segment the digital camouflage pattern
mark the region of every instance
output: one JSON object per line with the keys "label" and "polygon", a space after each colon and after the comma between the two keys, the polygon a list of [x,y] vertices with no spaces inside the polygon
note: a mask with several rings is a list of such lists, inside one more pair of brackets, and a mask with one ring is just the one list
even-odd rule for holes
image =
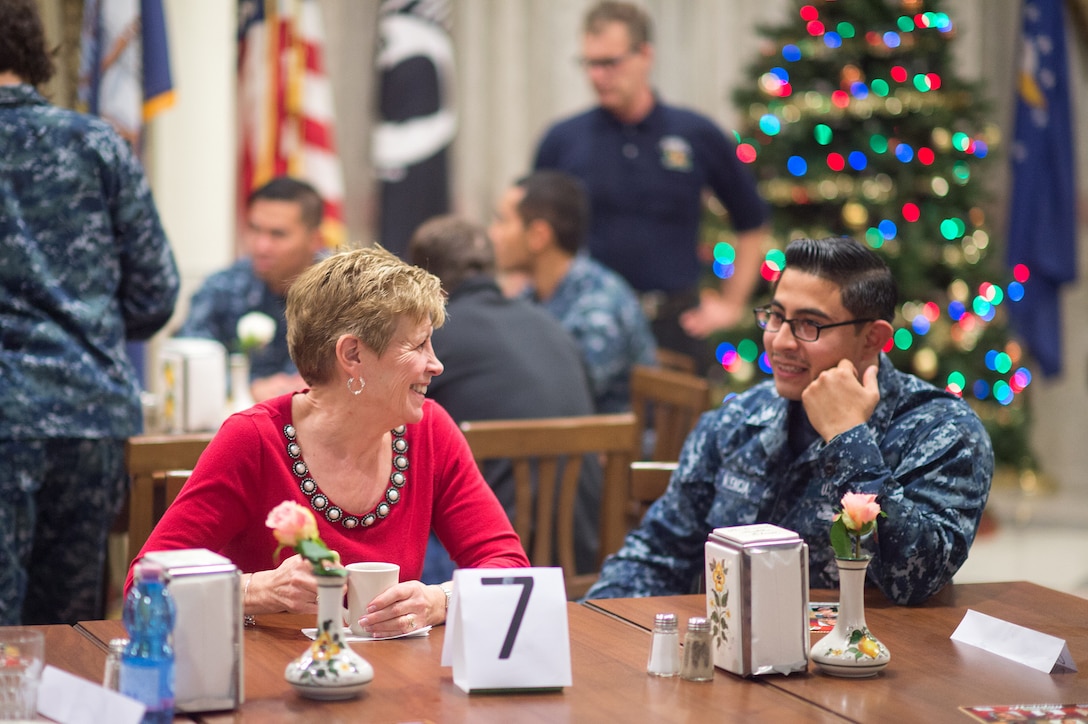
{"label": "digital camouflage pattern", "polygon": [[0,455],[6,463],[0,477],[0,625],[27,623],[69,623],[101,616],[101,579],[107,532],[122,502],[128,479],[124,471],[124,439],[142,430],[139,383],[125,350],[126,340],[147,339],[169,320],[179,291],[178,271],[141,166],[129,147],[104,121],[50,105],[29,85],[0,86]]}
{"label": "digital camouflage pattern", "polygon": [[[622,277],[587,257],[580,255],[575,257],[567,274],[557,287],[552,297],[541,303],[575,339],[581,351],[596,410],[598,414],[622,412],[630,409],[630,373],[635,364],[656,365],[656,343],[637,298]],[[535,300],[534,290],[528,289],[526,295]]]}
{"label": "digital camouflage pattern", "polygon": [[922,602],[950,581],[965,560],[975,536],[988,495],[993,469],[993,448],[982,423],[963,400],[899,371],[881,354],[878,380],[882,397],[868,423],[853,428],[825,443],[818,436],[794,459],[787,441],[788,401],[778,396],[772,380],[758,385],[704,415],[686,441],[676,471],[665,494],[651,506],[639,527],[629,534],[622,549],[604,563],[600,579],[587,594],[587,599],[692,593],[704,566],[703,546],[709,533],[716,527],[767,522],[798,532],[808,544],[811,588],[834,588],[839,580],[828,532],[840,500],[846,492],[875,493],[887,518],[881,518],[876,536],[864,544],[873,557],[867,576],[892,601],[903,605]]}
{"label": "digital camouflage pattern", "polygon": [[0,355],[0,439],[75,438],[124,438],[141,431],[139,384],[125,350],[126,339],[146,339],[163,326],[171,316],[179,289],[178,272],[141,166],[126,143],[102,120],[49,105],[30,85],[0,86]]}
{"label": "digital camouflage pattern", "polygon": [[262,313],[276,321],[276,330],[272,341],[264,347],[250,352],[250,379],[269,377],[278,373],[296,374],[297,370],[288,352],[285,315],[286,297],[274,293],[254,272],[251,260],[244,257],[227,268],[209,276],[192,298],[188,316],[175,336],[204,338],[218,340],[230,352],[237,352],[237,322],[243,315],[254,311]]}
{"label": "digital camouflage pattern", "polygon": [[0,440],[0,454],[5,461],[5,473],[0,476],[0,626],[69,623],[104,618],[102,574],[104,567],[108,531],[122,504],[129,483],[124,464],[124,440],[80,440],[59,438],[44,440]]}

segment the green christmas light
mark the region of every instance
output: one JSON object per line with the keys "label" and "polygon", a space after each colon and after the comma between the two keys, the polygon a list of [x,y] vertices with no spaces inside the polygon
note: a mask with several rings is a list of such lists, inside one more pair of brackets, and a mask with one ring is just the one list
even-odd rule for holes
{"label": "green christmas light", "polygon": [[896,347],[901,350],[908,350],[912,346],[913,340],[913,335],[907,328],[899,328],[894,334],[893,339]]}
{"label": "green christmas light", "polygon": [[753,362],[759,357],[759,348],[755,341],[748,339],[744,339],[737,344],[737,353],[742,359],[748,362]]}
{"label": "green christmas light", "polygon": [[714,259],[722,264],[734,264],[736,254],[733,246],[727,242],[722,241],[715,244],[713,252]]}

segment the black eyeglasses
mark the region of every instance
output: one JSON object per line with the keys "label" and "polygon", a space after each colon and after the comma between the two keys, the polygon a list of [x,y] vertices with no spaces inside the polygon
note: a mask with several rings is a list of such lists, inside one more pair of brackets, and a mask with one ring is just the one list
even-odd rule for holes
{"label": "black eyeglasses", "polygon": [[609,71],[615,69],[629,57],[638,53],[634,50],[631,50],[626,53],[619,56],[599,58],[577,58],[576,60],[581,67],[585,70],[599,69]]}
{"label": "black eyeglasses", "polygon": [[778,333],[784,324],[788,324],[794,337],[799,341],[812,342],[818,340],[821,331],[825,329],[874,321],[874,319],[855,319],[836,323],[822,324],[806,319],[786,319],[783,314],[768,307],[762,307],[753,310],[758,328],[773,333]]}

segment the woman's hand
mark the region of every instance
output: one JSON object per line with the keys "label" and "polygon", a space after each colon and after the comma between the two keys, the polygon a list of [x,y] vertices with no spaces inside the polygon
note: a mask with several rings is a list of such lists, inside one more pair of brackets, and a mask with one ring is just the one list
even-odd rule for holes
{"label": "woman's hand", "polygon": [[416,580],[396,584],[374,598],[368,606],[366,615],[361,618],[359,623],[367,632],[376,637],[404,634],[425,626],[441,624],[445,621],[446,609],[446,597],[444,591],[437,585],[426,585]]}
{"label": "woman's hand", "polygon": [[249,614],[281,612],[298,613],[317,613],[317,583],[311,563],[296,554],[286,559],[276,569],[256,572],[252,576],[245,591],[244,612]]}

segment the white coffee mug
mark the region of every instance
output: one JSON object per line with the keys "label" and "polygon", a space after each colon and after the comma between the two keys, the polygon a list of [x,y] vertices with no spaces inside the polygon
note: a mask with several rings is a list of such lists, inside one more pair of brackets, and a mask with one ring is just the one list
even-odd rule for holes
{"label": "white coffee mug", "polygon": [[359,562],[347,564],[347,592],[348,606],[344,615],[352,632],[357,635],[367,635],[366,631],[359,625],[359,619],[366,614],[367,607],[374,598],[399,581],[399,564],[384,562]]}

